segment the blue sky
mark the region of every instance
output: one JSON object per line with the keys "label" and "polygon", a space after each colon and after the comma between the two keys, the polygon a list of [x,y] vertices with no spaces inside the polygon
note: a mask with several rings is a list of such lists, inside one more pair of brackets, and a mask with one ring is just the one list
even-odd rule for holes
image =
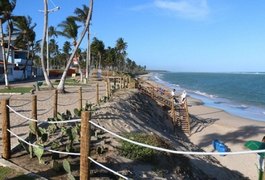
{"label": "blue sky", "polygon": [[[265,67],[265,4],[264,0],[256,0],[254,1],[242,0],[140,0],[95,0],[91,31],[92,35],[104,41],[105,46],[114,46],[117,39],[121,36],[128,44],[128,56],[139,64],[146,65],[148,69],[163,69],[172,71],[199,72],[233,72],[252,71],[250,72],[264,71]],[[43,24],[43,14],[37,10],[43,9],[43,0],[17,0],[17,6],[13,15],[30,15],[37,24],[36,30],[38,39],[41,39]],[[74,9],[84,4],[88,4],[89,0],[49,0],[49,8],[53,8],[54,4],[61,7],[59,11],[50,14],[50,25],[56,26],[68,16],[73,14]],[[63,44],[66,39],[58,38],[59,44]],[[81,45],[85,48],[85,42]]]}

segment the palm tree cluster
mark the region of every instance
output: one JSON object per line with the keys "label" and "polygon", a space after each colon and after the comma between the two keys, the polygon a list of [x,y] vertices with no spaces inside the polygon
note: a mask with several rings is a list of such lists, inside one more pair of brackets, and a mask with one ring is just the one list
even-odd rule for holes
{"label": "palm tree cluster", "polygon": [[[72,16],[69,16],[59,24],[57,29],[53,26],[48,27],[48,5],[47,0],[44,0],[44,23],[42,40],[36,41],[36,34],[34,30],[36,23],[33,23],[31,16],[13,16],[12,13],[16,5],[16,0],[0,0],[0,39],[3,44],[4,40],[4,36],[9,36],[10,39],[12,35],[16,35],[16,40],[13,46],[24,49],[29,51],[27,59],[34,59],[34,66],[41,66],[43,71],[44,77],[47,84],[51,89],[53,87],[49,79],[49,69],[60,69],[64,70],[61,80],[57,88],[60,91],[64,92],[64,83],[68,69],[73,65],[73,60],[75,60],[80,70],[80,74],[84,74],[81,70],[82,68],[85,72],[85,77],[88,78],[89,72],[92,68],[98,68],[126,72],[134,74],[145,72],[145,66],[143,67],[138,65],[132,60],[128,58],[126,50],[128,46],[122,37],[116,41],[115,47],[109,47],[105,48],[104,42],[94,37],[91,44],[90,41],[90,29],[89,29],[92,17],[93,4],[93,0],[90,0],[89,7],[83,4],[81,8],[76,8]],[[85,35],[87,35],[87,48],[82,50],[79,47]],[[60,36],[67,38],[62,47],[59,47],[57,39]],[[7,33],[4,33],[2,24],[6,23]],[[6,55],[3,59],[4,63],[8,60]],[[82,27],[82,33],[78,32]],[[10,46],[10,41],[8,43]]]}
{"label": "palm tree cluster", "polygon": [[133,74],[138,74],[145,73],[146,67],[144,66],[137,65],[136,62],[127,57],[127,51],[126,53],[127,46],[128,48],[127,42],[125,42],[123,38],[119,38],[117,39],[115,47],[109,47],[105,48],[104,42],[100,40],[95,37],[92,42],[91,45],[91,52],[93,64],[95,68],[100,68],[117,71],[121,72],[125,72]]}

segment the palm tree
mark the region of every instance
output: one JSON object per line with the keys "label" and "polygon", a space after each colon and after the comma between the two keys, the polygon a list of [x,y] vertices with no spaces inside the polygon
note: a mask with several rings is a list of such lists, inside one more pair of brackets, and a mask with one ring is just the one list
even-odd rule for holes
{"label": "palm tree", "polygon": [[57,32],[55,27],[54,26],[50,26],[48,29],[47,44],[46,43],[47,47],[46,49],[47,53],[47,58],[46,56],[47,60],[47,65],[46,63],[47,69],[46,67],[47,71],[47,75],[49,76],[50,62],[50,52],[49,54],[50,49],[49,46],[50,42],[49,38],[53,37],[54,38],[58,36],[58,32]]}
{"label": "palm tree", "polygon": [[[117,51],[118,68],[121,72],[122,68],[124,71],[125,59],[126,55],[127,55],[126,51],[127,47],[127,43],[125,42],[124,42],[123,38],[119,38],[116,42],[116,46],[115,47]],[[123,69],[122,67],[123,65]]]}
{"label": "palm tree", "polygon": [[45,80],[46,83],[51,90],[53,87],[53,86],[48,76],[45,68],[44,57],[44,49],[45,43],[47,32],[47,28],[48,24],[47,19],[48,21],[48,4],[47,0],[44,0],[44,23],[42,39],[41,46],[41,61],[43,73]]}
{"label": "palm tree", "polygon": [[71,56],[70,57],[67,62],[67,64],[62,76],[59,84],[57,88],[59,92],[64,92],[64,86],[67,73],[68,70],[71,64],[72,60],[74,57],[76,52],[84,37],[88,29],[89,23],[90,25],[91,15],[92,17],[93,4],[94,0],[90,0],[90,7],[87,19],[86,18],[86,23],[84,28],[79,39],[76,44]]}
{"label": "palm tree", "polygon": [[[89,7],[86,6],[86,5],[82,5],[83,9],[77,8],[76,8],[74,12],[77,16],[75,17],[77,21],[82,22],[84,25],[85,27],[86,20],[88,16],[89,12]],[[85,82],[88,82],[89,75],[89,71],[91,62],[90,49],[90,24],[89,23],[88,28],[87,32],[88,30],[87,36],[88,40],[87,45],[86,62],[86,73],[85,77],[87,81]],[[93,16],[90,16],[90,20],[89,20],[91,23],[91,17]]]}
{"label": "palm tree", "polygon": [[[78,33],[79,26],[76,24],[75,19],[73,16],[68,16],[70,17],[67,17],[65,21],[64,20],[61,24],[57,25],[62,28],[62,31],[59,31],[58,34],[66,37],[73,40],[73,46],[76,46]],[[80,66],[78,60],[78,55],[79,54],[75,53],[75,58],[79,69],[81,81],[81,83],[83,78]]]}
{"label": "palm tree", "polygon": [[19,34],[15,42],[15,46],[23,49],[27,49],[28,51],[26,63],[22,69],[23,70],[24,78],[26,78],[26,77],[25,73],[28,62],[28,61],[30,58],[30,48],[35,40],[36,34],[34,30],[35,26],[36,28],[36,23],[33,23],[32,25],[32,18],[29,16],[16,16],[18,17],[14,17],[14,25],[15,29]]}
{"label": "palm tree", "polygon": [[103,54],[104,54],[105,49],[105,45],[104,45],[103,41],[99,40],[95,37],[94,37],[92,42],[91,45],[91,51],[93,58],[97,61],[96,66],[96,68],[100,68]]}
{"label": "palm tree", "polygon": [[[11,2],[8,0],[2,0],[0,6],[0,36],[2,52],[3,63],[4,67],[4,73],[5,85],[8,89],[9,85],[8,77],[7,64],[7,58],[9,54],[11,38],[12,30],[13,32],[13,27],[11,19],[12,12],[14,9],[16,5],[16,0],[11,0]],[[8,24],[8,45],[7,56],[5,53],[4,39],[3,28],[3,24],[6,20]]]}

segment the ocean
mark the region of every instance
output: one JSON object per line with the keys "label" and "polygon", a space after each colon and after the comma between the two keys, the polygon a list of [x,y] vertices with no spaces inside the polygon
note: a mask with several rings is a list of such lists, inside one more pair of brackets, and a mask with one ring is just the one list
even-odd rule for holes
{"label": "ocean", "polygon": [[262,121],[265,121],[265,73],[186,73],[164,72],[153,72],[153,80],[163,84],[172,89],[176,89],[176,91],[180,93],[184,90],[186,90],[188,95],[197,99],[199,99],[207,106],[221,109],[231,114],[250,119]]}

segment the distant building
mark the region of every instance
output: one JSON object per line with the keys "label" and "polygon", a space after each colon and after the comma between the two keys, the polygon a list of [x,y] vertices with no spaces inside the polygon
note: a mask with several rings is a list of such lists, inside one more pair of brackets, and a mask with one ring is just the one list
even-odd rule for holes
{"label": "distant building", "polygon": [[[11,45],[8,57],[8,62],[7,66],[8,70],[8,80],[10,81],[14,81],[19,80],[28,79],[32,77],[41,76],[43,75],[41,68],[33,68],[33,61],[29,59],[27,59],[28,50],[17,49]],[[4,73],[3,54],[1,44],[0,46],[0,82],[4,82]],[[5,55],[7,52],[7,44],[5,44]]]}

